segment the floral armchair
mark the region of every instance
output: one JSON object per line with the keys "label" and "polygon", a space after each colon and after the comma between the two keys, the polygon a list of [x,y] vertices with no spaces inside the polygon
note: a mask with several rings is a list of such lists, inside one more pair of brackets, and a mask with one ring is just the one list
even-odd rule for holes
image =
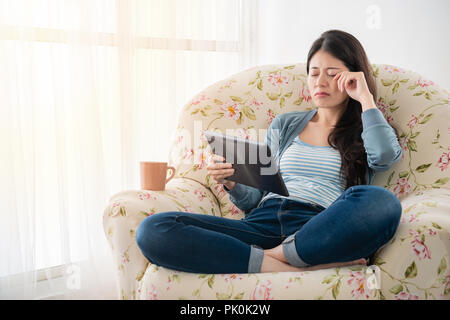
{"label": "floral armchair", "polygon": [[414,72],[385,64],[373,64],[372,69],[377,81],[378,95],[375,102],[388,121],[398,129],[400,143],[403,149],[403,159],[389,170],[376,175],[373,184],[389,189],[399,197],[404,209],[397,233],[390,242],[378,250],[372,266],[355,266],[303,272],[258,273],[250,274],[193,274],[168,269],[149,263],[136,246],[135,230],[144,217],[166,211],[186,211],[240,220],[245,214],[231,202],[222,185],[216,184],[207,173],[205,166],[211,150],[202,134],[202,130],[214,130],[254,140],[264,140],[266,129],[277,114],[298,110],[308,110],[313,108],[310,94],[306,85],[306,64],[301,63],[294,65],[267,65],[248,69],[206,88],[185,105],[180,114],[168,161],[177,170],[175,176],[167,185],[165,191],[130,190],[114,194],[104,211],[104,231],[113,251],[119,284],[119,297],[125,299],[450,299],[450,185],[449,159],[450,155],[450,115],[449,92]]}

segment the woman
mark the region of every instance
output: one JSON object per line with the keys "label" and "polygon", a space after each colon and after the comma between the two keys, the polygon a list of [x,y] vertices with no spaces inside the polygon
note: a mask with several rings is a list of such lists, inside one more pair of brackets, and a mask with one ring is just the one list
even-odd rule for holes
{"label": "woman", "polygon": [[401,151],[395,131],[386,121],[374,102],[376,95],[375,82],[364,49],[356,38],[343,31],[331,30],[324,33],[312,45],[307,58],[307,85],[317,110],[281,114],[274,119],[267,132],[267,141],[279,164],[280,171],[291,196],[285,197],[226,180],[235,171],[218,156],[214,156],[218,163],[210,163],[207,168],[209,174],[217,183],[224,184],[232,202],[247,212],[245,218],[236,220],[185,212],[166,212],[153,215],[143,220],[136,233],[137,243],[145,257],[154,264],[177,270],[196,273],[247,273],[312,270],[366,263],[366,259],[392,238],[398,226],[402,210],[400,202],[392,192],[379,186],[370,186],[374,172],[387,170],[401,158]]}

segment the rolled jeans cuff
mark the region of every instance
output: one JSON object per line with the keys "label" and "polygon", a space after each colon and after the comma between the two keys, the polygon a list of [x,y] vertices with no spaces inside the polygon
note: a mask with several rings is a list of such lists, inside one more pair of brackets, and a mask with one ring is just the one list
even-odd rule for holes
{"label": "rolled jeans cuff", "polygon": [[251,245],[251,249],[250,254],[248,266],[248,273],[260,273],[261,271],[262,264],[264,255],[264,250],[260,247],[255,245]]}
{"label": "rolled jeans cuff", "polygon": [[295,243],[295,234],[292,234],[283,241],[282,246],[283,252],[285,257],[289,263],[291,265],[295,267],[305,267],[309,265],[301,259],[298,254]]}

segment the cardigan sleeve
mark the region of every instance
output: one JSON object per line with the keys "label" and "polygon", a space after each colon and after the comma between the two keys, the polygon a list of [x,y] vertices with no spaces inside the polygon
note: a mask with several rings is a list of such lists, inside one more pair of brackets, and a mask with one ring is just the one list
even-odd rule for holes
{"label": "cardigan sleeve", "polygon": [[363,131],[361,135],[367,155],[368,166],[375,171],[386,171],[402,158],[402,150],[394,130],[388,123],[381,112],[378,108],[372,108],[362,112],[362,117]]}
{"label": "cardigan sleeve", "polygon": [[234,187],[231,191],[224,186],[225,191],[229,194],[231,202],[235,204],[239,208],[245,211],[249,211],[257,205],[262,197],[263,192],[258,189],[238,183],[236,183]]}

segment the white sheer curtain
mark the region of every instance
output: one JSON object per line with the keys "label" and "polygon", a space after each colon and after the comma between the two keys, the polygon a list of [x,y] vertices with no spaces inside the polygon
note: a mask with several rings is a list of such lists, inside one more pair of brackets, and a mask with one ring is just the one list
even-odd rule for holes
{"label": "white sheer curtain", "polygon": [[255,60],[254,44],[250,40],[255,24],[256,1],[226,0],[0,0],[0,204],[0,299],[80,298],[85,299],[116,298],[116,275],[102,227],[102,212],[110,196],[121,190],[139,188],[139,160],[166,161],[178,111],[193,95],[204,87],[233,73],[252,66]]}

